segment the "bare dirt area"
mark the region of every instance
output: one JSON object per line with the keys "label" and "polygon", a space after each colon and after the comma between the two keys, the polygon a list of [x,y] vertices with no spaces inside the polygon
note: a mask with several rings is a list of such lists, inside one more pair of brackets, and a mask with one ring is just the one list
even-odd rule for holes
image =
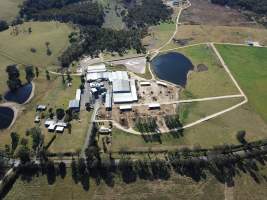
{"label": "bare dirt area", "polygon": [[174,101],[178,101],[179,97],[179,88],[174,86],[162,86],[157,84],[157,82],[153,81],[149,81],[150,85],[144,86],[139,85],[143,82],[138,82],[138,95],[139,99],[138,103],[142,104],[143,103],[152,103],[150,102],[164,103]]}
{"label": "bare dirt area", "polygon": [[181,22],[186,24],[190,24],[199,25],[199,24],[206,25],[211,25],[232,26],[250,26],[248,27],[254,26],[252,27],[259,26],[253,21],[251,21],[246,17],[242,14],[236,10],[221,6],[213,4],[208,0],[190,0],[192,6],[187,9],[183,11],[181,18]]}
{"label": "bare dirt area", "polygon": [[177,105],[175,104],[172,104],[168,105],[163,105],[158,109],[149,109],[148,106],[135,106],[131,109],[133,110],[123,111],[119,110],[119,106],[115,106],[112,111],[112,119],[117,122],[122,126],[126,128],[134,128],[137,119],[142,119],[153,118],[155,119],[157,124],[160,131],[163,132],[167,131],[168,129],[165,124],[163,116],[170,115],[175,115],[177,108],[176,110]]}
{"label": "bare dirt area", "polygon": [[115,66],[117,65],[121,65],[125,66],[128,70],[133,72],[136,73],[144,74],[145,73],[146,65],[146,58],[144,57],[135,57],[137,58],[133,58],[117,60],[109,62],[111,64]]}

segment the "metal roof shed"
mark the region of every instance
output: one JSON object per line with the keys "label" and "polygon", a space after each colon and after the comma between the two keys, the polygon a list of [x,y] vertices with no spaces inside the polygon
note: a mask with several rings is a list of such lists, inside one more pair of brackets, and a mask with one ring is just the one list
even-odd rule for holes
{"label": "metal roof shed", "polygon": [[108,91],[105,97],[105,108],[106,108],[110,109],[112,106],[112,99],[110,91],[109,93]]}
{"label": "metal roof shed", "polygon": [[79,108],[80,106],[80,101],[75,99],[76,100],[70,100],[69,103],[69,108]]}
{"label": "metal roof shed", "polygon": [[149,109],[155,109],[160,108],[160,104],[158,103],[152,103],[148,105]]}
{"label": "metal roof shed", "polygon": [[65,132],[64,131],[64,127],[62,126],[57,126],[56,128],[56,132],[61,133]]}
{"label": "metal roof shed", "polygon": [[119,109],[123,111],[124,110],[132,110],[132,105],[122,105],[118,108],[121,108]]}
{"label": "metal roof shed", "polygon": [[81,97],[81,89],[77,89],[76,92],[76,98],[75,99],[80,101]]}
{"label": "metal roof shed", "polygon": [[142,81],[141,83],[140,81],[140,86],[150,86],[152,84],[150,82],[146,81]]}
{"label": "metal roof shed", "polygon": [[116,79],[118,80],[113,80],[113,92],[130,92],[130,84],[128,80]]}
{"label": "metal roof shed", "polygon": [[56,126],[56,124],[52,123],[54,124],[50,124],[48,128],[49,129],[47,130],[51,132],[55,130]]}

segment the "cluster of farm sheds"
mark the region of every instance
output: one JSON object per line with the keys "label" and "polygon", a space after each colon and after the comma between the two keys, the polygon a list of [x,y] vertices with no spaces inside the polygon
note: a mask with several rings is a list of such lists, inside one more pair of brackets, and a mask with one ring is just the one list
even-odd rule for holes
{"label": "cluster of farm sheds", "polygon": [[[113,106],[116,104],[116,109],[118,106],[121,111],[133,110],[132,109],[133,104],[137,103],[139,98],[138,92],[138,86],[141,87],[152,86],[150,81],[138,80],[130,76],[127,71],[108,71],[104,63],[99,64],[90,65],[85,68],[85,75],[87,87],[84,88],[90,94],[84,98],[86,98],[85,102],[90,102],[92,107],[96,99],[100,98],[106,111],[111,111]],[[64,120],[51,119],[47,118],[44,122],[45,127],[47,128],[49,132],[55,132],[62,133],[67,126]],[[77,89],[75,97],[69,101],[68,109],[72,110],[74,112],[80,112],[81,100],[83,93],[81,89]],[[160,103],[156,102],[152,102],[147,104],[147,109],[160,109]],[[37,112],[42,112],[47,109],[47,105],[37,105]],[[158,86],[166,87],[169,85],[162,81],[155,81]],[[40,122],[40,118],[38,115],[35,119],[36,124]]]}

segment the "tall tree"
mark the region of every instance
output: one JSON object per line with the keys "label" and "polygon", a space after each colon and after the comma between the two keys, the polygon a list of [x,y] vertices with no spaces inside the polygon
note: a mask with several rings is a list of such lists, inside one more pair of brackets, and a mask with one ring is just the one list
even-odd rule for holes
{"label": "tall tree", "polygon": [[19,135],[15,132],[11,132],[10,137],[11,135],[11,143],[12,149],[14,152],[16,148],[17,148],[19,140]]}
{"label": "tall tree", "polygon": [[29,83],[34,79],[35,75],[33,66],[29,65],[31,66],[27,66],[25,67],[26,79],[28,82]]}

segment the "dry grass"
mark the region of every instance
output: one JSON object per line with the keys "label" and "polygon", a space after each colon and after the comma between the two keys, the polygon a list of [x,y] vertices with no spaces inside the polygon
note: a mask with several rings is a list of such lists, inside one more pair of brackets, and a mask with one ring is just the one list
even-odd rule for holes
{"label": "dry grass", "polygon": [[124,183],[119,177],[115,177],[115,183],[113,187],[108,186],[102,181],[100,185],[96,185],[94,180],[90,179],[90,186],[88,191],[85,191],[80,184],[75,184],[72,179],[70,169],[68,175],[63,179],[59,177],[53,185],[48,185],[46,178],[46,176],[35,177],[30,182],[19,180],[15,183],[12,189],[8,194],[5,199],[10,200],[28,199],[51,200],[63,199],[68,200],[86,200],[84,199],[103,200],[117,199],[124,200],[146,199],[165,200],[179,199],[206,200],[211,200],[215,199],[220,200],[224,200],[224,185],[217,182],[215,178],[209,176],[204,180],[197,182],[194,181],[190,178],[181,176],[174,174],[172,176],[169,180],[153,180],[155,181],[138,180],[130,184]]}
{"label": "dry grass", "polygon": [[244,44],[247,40],[251,40],[260,42],[260,44],[265,45],[267,44],[267,30],[263,28],[255,28],[235,26],[222,26],[200,25],[181,25],[177,34],[176,35],[175,39],[188,39],[192,38],[193,39],[187,43],[190,44],[203,43],[207,42],[238,43]]}
{"label": "dry grass", "polygon": [[19,7],[17,7],[23,3],[23,0],[1,0],[0,3],[0,19],[5,20],[7,20],[9,22],[13,20],[18,14],[19,10]]}

